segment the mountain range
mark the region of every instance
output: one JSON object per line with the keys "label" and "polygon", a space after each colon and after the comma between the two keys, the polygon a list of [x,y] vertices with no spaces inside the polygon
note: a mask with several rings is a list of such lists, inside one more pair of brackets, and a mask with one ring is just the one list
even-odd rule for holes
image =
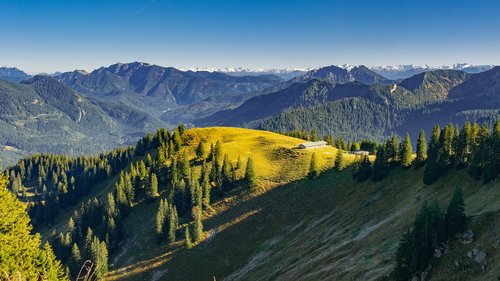
{"label": "mountain range", "polygon": [[[380,140],[393,133],[401,135],[409,131],[414,137],[421,128],[430,133],[430,124],[439,124],[444,125],[448,123],[461,124],[467,120],[491,123],[498,119],[500,106],[499,67],[480,73],[472,74],[455,70],[437,70],[421,73],[398,82],[380,79],[378,74],[371,71],[363,71],[361,76],[356,76],[359,72],[354,68],[350,71],[331,66],[310,72],[288,81],[291,85],[266,95],[261,95],[250,99],[235,109],[220,112],[198,121],[197,126],[241,126],[276,131],[288,131],[314,128],[321,134],[333,134],[353,140],[364,138],[374,138]],[[357,78],[348,79],[350,75]]]}
{"label": "mountain range", "polygon": [[[273,74],[236,75],[230,75],[220,72],[181,70],[138,62],[116,64],[89,72],[79,70],[46,76],[31,76],[15,68],[0,68],[0,75],[0,85],[0,102],[4,105],[0,112],[2,131],[0,135],[1,157],[5,163],[11,163],[21,156],[36,152],[67,152],[71,154],[92,153],[135,142],[138,136],[161,127],[171,128],[180,122],[197,126],[240,126],[277,131],[287,131],[314,128],[321,134],[341,135],[349,139],[372,138],[381,139],[393,133],[403,134],[408,131],[415,135],[420,128],[430,131],[429,124],[463,123],[465,120],[491,122],[498,119],[500,68],[496,67],[484,72],[469,74],[490,66],[456,65],[448,68],[460,68],[468,71],[445,69],[424,71],[405,79],[389,79],[379,73],[383,71],[420,71],[426,69],[410,66],[377,68],[362,66],[329,66],[304,72],[287,80]],[[289,73],[300,70],[288,69]]]}

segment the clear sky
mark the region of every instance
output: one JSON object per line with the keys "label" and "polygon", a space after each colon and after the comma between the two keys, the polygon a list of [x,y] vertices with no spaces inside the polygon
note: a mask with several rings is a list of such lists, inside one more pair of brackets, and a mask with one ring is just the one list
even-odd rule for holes
{"label": "clear sky", "polygon": [[114,1],[74,0],[49,1],[39,0],[0,0],[0,66],[15,66],[30,73],[64,71],[79,69],[89,70],[119,62],[142,61],[165,66],[184,67],[215,67],[238,66],[253,68],[268,67],[315,67],[334,64],[420,64],[439,65],[466,62],[474,64],[500,64],[500,0],[344,0],[340,1],[304,0],[263,1],[253,0],[177,0],[118,0]]}

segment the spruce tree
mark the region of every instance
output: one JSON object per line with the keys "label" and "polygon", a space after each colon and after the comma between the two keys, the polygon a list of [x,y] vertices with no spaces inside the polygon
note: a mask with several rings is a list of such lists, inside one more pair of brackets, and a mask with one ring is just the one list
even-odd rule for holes
{"label": "spruce tree", "polygon": [[159,196],[158,191],[158,182],[157,177],[155,173],[151,173],[150,180],[150,182],[146,191],[146,194],[149,200],[154,199],[158,197]]}
{"label": "spruce tree", "polygon": [[404,168],[409,168],[412,164],[413,158],[412,154],[413,154],[411,141],[408,133],[406,133],[406,135],[402,145],[401,155],[400,160],[401,158],[401,166]]}
{"label": "spruce tree", "polygon": [[366,180],[370,177],[372,170],[372,166],[368,156],[365,155],[362,160],[357,163],[356,168],[353,175],[354,179],[359,182],[362,182]]}
{"label": "spruce tree", "polygon": [[204,172],[202,175],[202,181],[201,186],[203,194],[203,198],[202,200],[203,204],[203,208],[208,209],[211,203],[211,188],[208,172]]}
{"label": "spruce tree", "polygon": [[168,238],[170,243],[171,243],[175,242],[176,238],[176,232],[178,225],[178,219],[177,210],[175,206],[176,205],[172,205],[170,210],[169,213],[169,218],[168,227],[169,225],[168,232]]}
{"label": "spruce tree", "polygon": [[222,185],[222,189],[225,191],[229,191],[231,189],[232,183],[231,167],[228,156],[229,155],[225,154],[223,160],[221,175],[222,179],[221,181]]}
{"label": "spruce tree", "polygon": [[196,154],[197,159],[201,160],[204,159],[206,152],[206,147],[205,143],[202,141],[200,141],[197,147],[195,152]]}
{"label": "spruce tree", "polygon": [[202,213],[201,209],[197,206],[195,207],[193,207],[192,212],[194,220],[194,230],[193,237],[195,242],[197,243],[203,240],[204,235],[203,233],[202,214]]}
{"label": "spruce tree", "polygon": [[447,209],[445,222],[446,224],[446,229],[448,236],[454,237],[457,234],[463,233],[467,225],[467,221],[465,213],[465,208],[463,195],[461,187],[456,187],[455,191]]}
{"label": "spruce tree", "polygon": [[337,153],[334,164],[334,167],[335,171],[339,172],[345,169],[346,164],[344,158],[343,152],[340,150],[338,150]]}
{"label": "spruce tree", "polygon": [[316,155],[314,152],[311,157],[309,168],[308,177],[310,179],[316,179],[319,175],[320,173],[317,162]]}
{"label": "spruce tree", "polygon": [[440,139],[441,131],[437,124],[433,129],[430,142],[428,151],[428,155],[424,172],[423,180],[424,184],[430,184],[434,182],[442,173],[442,169],[439,164],[440,153],[441,149]]}
{"label": "spruce tree", "polygon": [[253,189],[257,187],[257,179],[254,168],[253,163],[253,161],[251,157],[249,157],[247,161],[245,174],[244,181],[246,185],[249,189]]}
{"label": "spruce tree", "polygon": [[191,249],[192,247],[192,243],[190,235],[188,226],[186,224],[185,231],[185,238],[184,242],[187,249]]}
{"label": "spruce tree", "polygon": [[94,237],[91,244],[91,255],[90,260],[93,262],[94,266],[95,275],[97,279],[101,279],[108,270],[108,251],[105,242],[101,242],[97,237]]}
{"label": "spruce tree", "polygon": [[463,127],[461,131],[459,133],[456,143],[456,155],[455,160],[457,167],[462,167],[466,166],[466,165],[470,159],[471,152],[472,150],[470,141],[471,127],[470,123],[466,122]]}
{"label": "spruce tree", "polygon": [[164,233],[164,228],[166,213],[166,209],[165,205],[166,203],[164,199],[161,199],[160,202],[156,215],[155,231],[157,237],[157,241],[159,244],[162,240]]}
{"label": "spruce tree", "polygon": [[375,160],[372,169],[372,180],[376,181],[380,180],[384,178],[388,175],[389,171],[388,160],[386,150],[386,145],[382,145],[377,151]]}
{"label": "spruce tree", "polygon": [[78,273],[83,263],[80,251],[78,245],[74,242],[71,250],[71,254],[70,258],[68,262],[68,266],[70,270],[72,278],[76,279]]}
{"label": "spruce tree", "polygon": [[68,280],[59,261],[56,260],[53,252],[48,243],[42,248],[40,236],[31,234],[32,227],[29,222],[29,218],[27,213],[25,205],[18,201],[15,197],[7,188],[7,178],[2,174],[0,174],[0,261],[0,279],[5,280]]}
{"label": "spruce tree", "polygon": [[426,160],[427,156],[427,146],[426,142],[425,133],[423,130],[421,130],[418,137],[416,154],[415,163],[415,168],[419,168],[423,166]]}

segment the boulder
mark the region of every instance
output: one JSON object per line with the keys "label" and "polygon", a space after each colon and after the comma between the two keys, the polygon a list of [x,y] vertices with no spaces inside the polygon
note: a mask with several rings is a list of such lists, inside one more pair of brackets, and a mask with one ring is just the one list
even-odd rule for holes
{"label": "boulder", "polygon": [[485,265],[486,263],[486,253],[481,251],[478,251],[476,255],[475,256],[474,261],[479,264],[481,265]]}
{"label": "boulder", "polygon": [[472,230],[467,230],[461,235],[460,240],[463,244],[468,244],[473,242],[474,234]]}

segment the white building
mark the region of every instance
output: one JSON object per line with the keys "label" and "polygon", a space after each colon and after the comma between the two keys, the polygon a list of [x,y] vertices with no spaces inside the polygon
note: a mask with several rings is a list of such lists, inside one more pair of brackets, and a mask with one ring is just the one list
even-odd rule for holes
{"label": "white building", "polygon": [[315,142],[309,142],[300,144],[297,146],[301,149],[305,149],[314,148],[323,147],[327,145],[328,144],[324,141],[317,141]]}

